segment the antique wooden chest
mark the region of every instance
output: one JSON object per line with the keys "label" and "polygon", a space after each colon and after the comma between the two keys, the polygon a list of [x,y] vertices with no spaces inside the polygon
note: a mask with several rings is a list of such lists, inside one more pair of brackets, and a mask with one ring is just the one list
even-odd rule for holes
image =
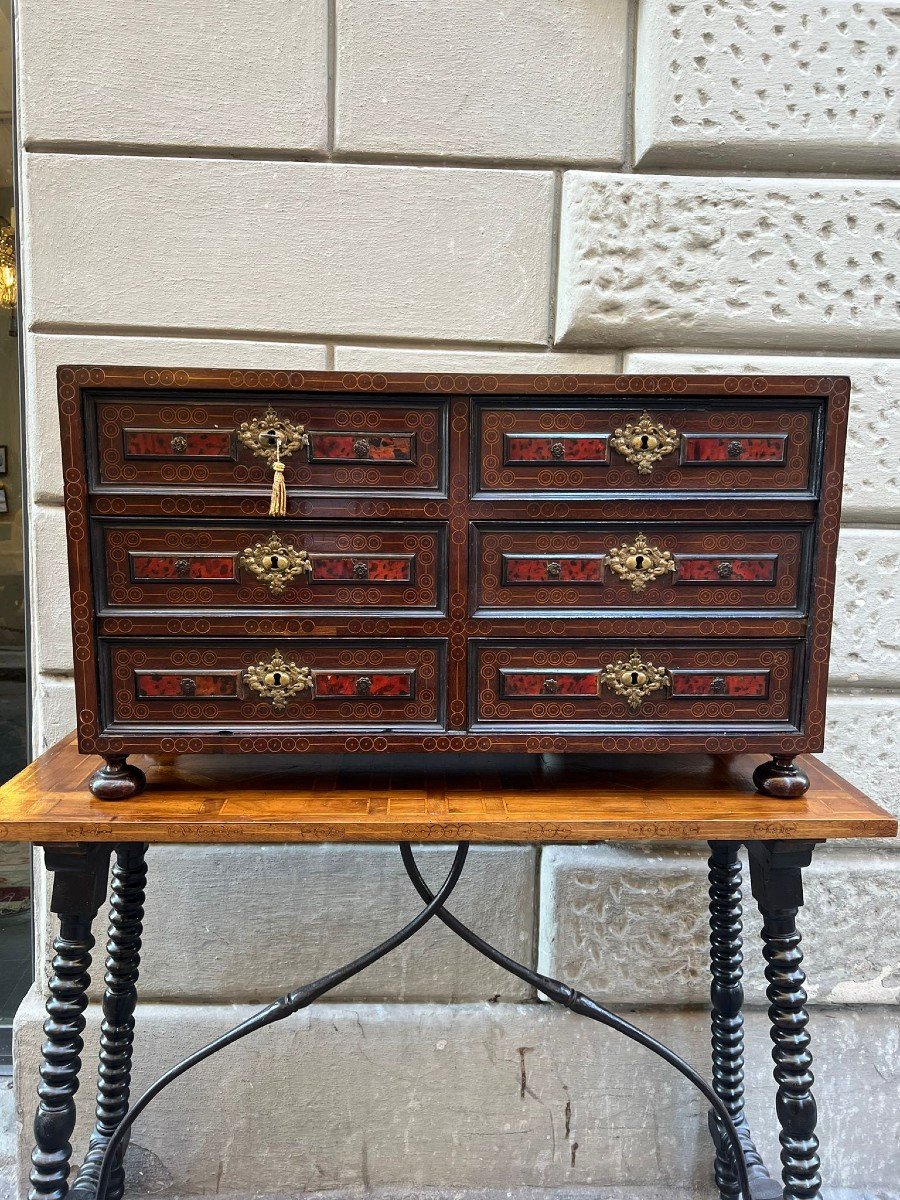
{"label": "antique wooden chest", "polygon": [[774,756],[756,772],[756,786],[777,796],[799,796],[808,785],[792,756],[821,749],[849,383],[845,378],[382,374],[66,367],[58,370],[80,749],[107,760],[92,780],[95,795],[113,800],[136,794],[144,782],[129,753],[482,751],[575,752],[762,751]]}

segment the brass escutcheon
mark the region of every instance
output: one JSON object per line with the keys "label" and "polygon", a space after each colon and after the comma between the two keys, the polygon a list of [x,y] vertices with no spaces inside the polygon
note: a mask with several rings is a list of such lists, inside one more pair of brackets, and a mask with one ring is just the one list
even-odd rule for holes
{"label": "brass escutcheon", "polygon": [[645,411],[637,423],[627,425],[623,428],[616,428],[610,442],[612,448],[629,462],[636,465],[639,474],[650,474],[655,463],[676,449],[679,436],[674,428],[668,429],[653,422],[648,412]]}
{"label": "brass escutcheon", "polygon": [[639,532],[634,543],[621,546],[609,551],[608,562],[610,569],[629,585],[634,593],[644,591],[649,582],[662,576],[676,571],[676,564],[671,552],[649,544],[644,534]]}
{"label": "brass escutcheon", "polygon": [[291,699],[308,690],[312,691],[314,681],[311,669],[284,659],[280,651],[276,650],[268,661],[258,662],[248,667],[243,676],[245,683],[263,699],[268,700],[276,711],[283,711]]}
{"label": "brass escutcheon", "polygon": [[666,669],[656,667],[653,663],[643,661],[635,648],[627,660],[608,663],[601,673],[601,683],[605,683],[618,695],[624,698],[631,710],[637,710],[648,696],[670,685],[671,681]]}
{"label": "brass escutcheon", "polygon": [[295,425],[278,415],[270,405],[261,417],[257,417],[248,422],[243,422],[237,430],[238,439],[257,456],[266,459],[270,464],[290,457],[295,450],[309,445],[309,439],[304,426]]}
{"label": "brass escutcheon", "polygon": [[283,543],[278,534],[273,532],[267,541],[245,548],[239,560],[240,567],[249,572],[268,587],[273,596],[281,596],[288,584],[301,575],[312,576],[313,564],[307,552]]}

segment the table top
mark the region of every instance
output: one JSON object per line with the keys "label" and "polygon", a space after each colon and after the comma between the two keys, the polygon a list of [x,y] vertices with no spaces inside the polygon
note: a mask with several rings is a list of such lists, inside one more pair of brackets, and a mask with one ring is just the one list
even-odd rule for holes
{"label": "table top", "polygon": [[72,735],[43,755],[0,789],[0,841],[66,842],[94,841],[170,843],[355,842],[517,842],[578,843],[608,840],[792,840],[895,836],[898,821],[826,766],[811,757],[802,761],[812,783],[805,797],[785,802],[757,794],[750,779],[754,767],[768,756],[648,755],[403,755],[311,756],[186,755],[167,760],[132,757],[147,774],[147,791],[133,800],[112,803],[95,800],[86,785],[99,760],[79,755]]}

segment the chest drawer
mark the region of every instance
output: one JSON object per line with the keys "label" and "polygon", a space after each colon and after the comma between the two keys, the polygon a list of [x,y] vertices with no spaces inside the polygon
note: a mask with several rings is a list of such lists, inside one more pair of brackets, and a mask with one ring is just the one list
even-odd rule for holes
{"label": "chest drawer", "polygon": [[157,612],[218,609],[300,609],[306,612],[351,612],[359,609],[438,614],[446,609],[446,528],[440,525],[382,528],[327,523],[279,521],[269,525],[232,523],[162,524],[134,518],[131,522],[95,520],[94,531],[101,574],[102,612],[151,610]]}
{"label": "chest drawer", "polygon": [[445,643],[435,640],[373,643],[338,639],[281,640],[215,640],[187,645],[146,639],[101,643],[102,668],[109,677],[110,721],[117,726],[141,727],[177,723],[217,731],[272,724],[332,730],[337,722],[343,727],[394,725],[442,726],[446,665]]}
{"label": "chest drawer", "polygon": [[706,726],[766,722],[791,730],[795,725],[797,692],[802,670],[802,644],[793,642],[740,643],[736,642],[648,641],[636,648],[623,642],[573,640],[535,643],[473,643],[473,688],[477,694],[478,722],[502,725],[532,723],[544,725],[627,725]]}
{"label": "chest drawer", "polygon": [[672,407],[661,401],[646,409],[624,409],[619,401],[523,405],[478,404],[477,494],[498,495],[549,493],[563,495],[597,491],[662,491],[709,494],[748,491],[806,492],[813,489],[817,410],[810,404],[753,406],[720,404]]}
{"label": "chest drawer", "polygon": [[94,488],[192,489],[269,490],[276,453],[284,465],[286,487],[317,492],[341,491],[442,493],[446,474],[446,405],[429,399],[413,404],[387,398],[281,398],[276,396],[246,397],[239,401],[201,396],[189,403],[168,404],[127,397],[98,401],[93,411],[97,452],[92,481]]}
{"label": "chest drawer", "polygon": [[770,612],[776,610],[798,614],[805,606],[813,526],[781,526],[763,529],[742,526],[640,523],[618,524],[501,525],[484,523],[474,526],[472,539],[477,616],[558,611],[589,617],[599,610],[623,610],[632,614],[664,610]]}

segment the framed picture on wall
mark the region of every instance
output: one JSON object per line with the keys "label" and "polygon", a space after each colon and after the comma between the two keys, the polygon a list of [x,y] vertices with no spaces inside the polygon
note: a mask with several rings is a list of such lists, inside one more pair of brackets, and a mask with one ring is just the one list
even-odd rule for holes
{"label": "framed picture on wall", "polygon": [[8,449],[7,445],[0,445],[0,476],[7,474],[8,466],[7,467],[8,453]]}
{"label": "framed picture on wall", "polygon": [[8,513],[9,509],[8,508],[7,495],[5,485],[0,484],[0,514]]}

